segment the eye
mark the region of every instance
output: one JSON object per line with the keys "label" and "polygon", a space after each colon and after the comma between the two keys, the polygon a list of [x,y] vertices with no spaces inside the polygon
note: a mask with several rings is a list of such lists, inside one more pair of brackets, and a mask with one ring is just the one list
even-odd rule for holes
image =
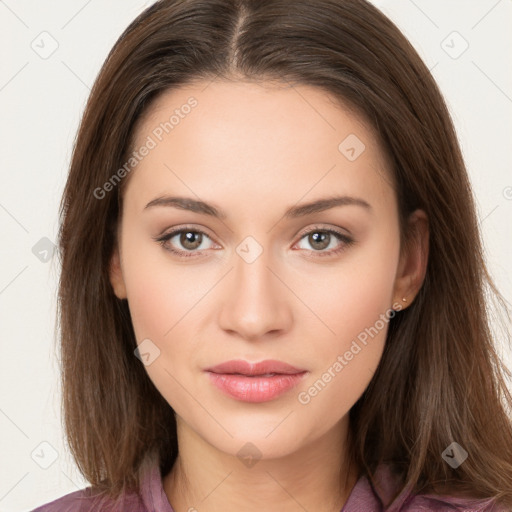
{"label": "eye", "polygon": [[[206,239],[211,240],[204,231],[193,228],[181,227],[154,239],[168,251],[182,257],[192,257],[201,256],[201,252],[209,248],[202,246]],[[341,252],[354,243],[353,239],[347,235],[333,229],[315,227],[315,228],[303,234],[300,240],[306,239],[312,248],[307,250],[317,256],[329,256],[337,254]],[[176,248],[175,244],[179,244],[183,249]],[[325,251],[329,246],[335,247]],[[172,242],[174,238],[176,241]]]}
{"label": "eye", "polygon": [[[321,228],[315,227],[314,229],[309,231],[302,235],[301,240],[305,239],[313,249],[309,251],[319,256],[330,256],[341,252],[354,243],[354,239],[345,234],[333,229]],[[330,250],[325,251],[329,246],[331,246]]]}
{"label": "eye", "polygon": [[[210,239],[210,237],[203,231],[193,228],[185,228],[176,229],[160,237],[156,237],[155,240],[161,244],[165,249],[180,256],[189,257],[196,257],[200,251],[207,249],[207,247],[201,247],[206,239]],[[181,245],[185,250],[173,248],[172,239],[176,238],[176,243]]]}

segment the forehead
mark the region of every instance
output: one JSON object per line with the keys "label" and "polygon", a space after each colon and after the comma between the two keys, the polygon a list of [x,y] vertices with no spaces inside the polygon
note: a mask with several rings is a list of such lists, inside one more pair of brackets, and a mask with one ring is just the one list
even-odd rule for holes
{"label": "forehead", "polygon": [[[294,135],[297,140],[310,140],[310,146],[331,131],[343,136],[343,131],[351,129],[358,135],[372,145],[375,137],[372,127],[350,106],[322,89],[306,85],[292,85],[277,82],[213,81],[197,81],[184,86],[161,93],[144,113],[137,125],[135,133],[138,138],[154,131],[158,132],[159,124],[168,122],[172,125],[163,135],[184,130],[182,121],[191,118],[186,124],[192,124],[197,138],[201,136],[200,125],[206,123],[216,125],[216,132],[208,134],[211,140],[215,140],[222,136],[224,128],[228,128],[231,136],[234,129],[243,127],[244,131],[238,134],[237,140],[243,139],[244,134],[257,134],[267,143],[277,133],[284,135]],[[258,139],[254,139],[253,146],[258,145]]]}
{"label": "forehead", "polygon": [[296,202],[305,194],[336,189],[340,192],[362,193],[364,188],[370,188],[373,195],[392,194],[388,162],[374,131],[360,116],[319,88],[303,85],[243,82],[205,81],[190,84],[163,93],[155,100],[136,125],[133,150],[151,145],[151,149],[137,165],[130,180],[137,183],[136,190],[143,201],[150,195],[176,186],[200,196],[208,196],[213,187],[247,195],[280,193],[287,203]]}

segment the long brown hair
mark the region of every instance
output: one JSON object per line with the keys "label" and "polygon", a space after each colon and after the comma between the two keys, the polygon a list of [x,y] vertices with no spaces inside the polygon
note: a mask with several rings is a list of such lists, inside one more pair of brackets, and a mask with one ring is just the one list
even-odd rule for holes
{"label": "long brown hair", "polygon": [[[62,266],[58,309],[61,331],[63,414],[68,444],[79,469],[91,484],[116,498],[123,490],[138,488],[138,470],[145,455],[152,449],[158,453],[162,475],[170,471],[178,452],[174,412],[149,379],[140,360],[134,354],[136,343],[127,302],[115,297],[107,274],[122,205],[122,193],[130,174],[119,171],[129,159],[136,123],[159,93],[198,80],[258,80],[317,86],[364,117],[378,133],[383,150],[390,156],[398,201],[402,239],[407,241],[406,220],[409,213],[420,207],[428,214],[430,230],[430,256],[425,280],[414,302],[391,320],[381,363],[367,389],[350,411],[351,456],[370,480],[381,461],[390,464],[404,487],[413,485],[413,493],[445,492],[478,498],[493,497],[512,507],[512,398],[503,374],[511,375],[496,352],[487,304],[492,296],[508,315],[508,309],[486,270],[472,192],[452,121],[436,82],[412,46],[393,23],[366,0],[160,0],[144,11],[122,34],[108,56],[93,87],[76,139],[69,175],[61,203],[59,245]],[[455,440],[470,454],[455,470],[442,459],[442,452]],[[114,175],[121,178],[118,187],[112,180]]]}

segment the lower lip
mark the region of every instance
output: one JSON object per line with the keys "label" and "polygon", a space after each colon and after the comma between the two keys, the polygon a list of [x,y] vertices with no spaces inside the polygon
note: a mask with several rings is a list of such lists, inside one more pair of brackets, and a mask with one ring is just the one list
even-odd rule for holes
{"label": "lower lip", "polygon": [[246,402],[258,403],[272,400],[292,389],[303,379],[307,372],[295,374],[278,374],[268,377],[250,377],[238,374],[220,374],[208,372],[212,383],[219,389],[228,395],[236,399]]}

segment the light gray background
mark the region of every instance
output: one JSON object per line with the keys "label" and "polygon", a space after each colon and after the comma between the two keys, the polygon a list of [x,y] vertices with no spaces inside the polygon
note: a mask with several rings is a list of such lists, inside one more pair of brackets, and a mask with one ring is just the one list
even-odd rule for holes
{"label": "light gray background", "polygon": [[[45,2],[33,0],[0,0],[0,32],[2,55],[0,73],[0,129],[1,151],[0,224],[1,228],[0,305],[1,347],[0,370],[0,511],[16,512],[29,509],[86,486],[65,446],[61,427],[58,361],[55,349],[55,311],[58,270],[57,258],[44,261],[51,255],[49,241],[55,243],[58,229],[57,214],[78,122],[93,82],[106,55],[125,27],[152,2],[139,0],[82,0]],[[374,0],[375,4],[397,23],[432,70],[446,98],[455,122],[475,192],[489,267],[500,289],[509,302],[512,296],[512,178],[511,165],[512,75],[510,67],[512,0]],[[505,362],[510,365],[512,358],[508,348],[502,347]]]}

